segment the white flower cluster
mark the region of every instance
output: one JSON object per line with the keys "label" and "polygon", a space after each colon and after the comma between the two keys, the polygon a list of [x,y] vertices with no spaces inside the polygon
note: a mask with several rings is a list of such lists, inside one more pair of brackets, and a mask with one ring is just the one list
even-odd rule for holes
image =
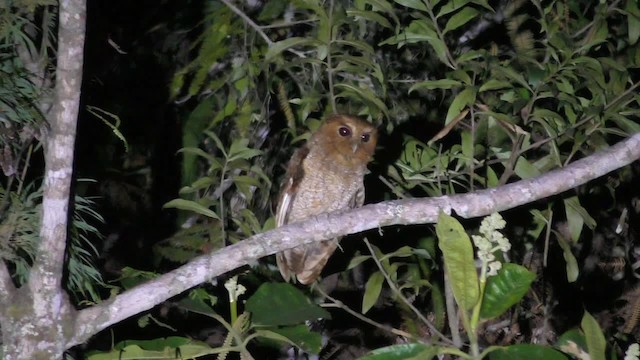
{"label": "white flower cluster", "polygon": [[235,276],[226,281],[224,285],[228,292],[229,292],[229,296],[230,302],[235,302],[240,296],[246,292],[246,288],[242,285],[237,283],[237,276]]}
{"label": "white flower cluster", "polygon": [[624,360],[636,360],[640,359],[640,345],[637,343],[632,343],[628,348],[625,354]]}
{"label": "white flower cluster", "polygon": [[502,264],[498,261],[495,260],[494,252],[498,250],[505,252],[511,248],[511,245],[509,241],[499,230],[503,229],[506,225],[506,223],[499,213],[494,213],[483,219],[479,231],[481,235],[472,235],[473,242],[477,248],[477,256],[483,263],[487,263],[489,268],[488,276],[496,275]]}

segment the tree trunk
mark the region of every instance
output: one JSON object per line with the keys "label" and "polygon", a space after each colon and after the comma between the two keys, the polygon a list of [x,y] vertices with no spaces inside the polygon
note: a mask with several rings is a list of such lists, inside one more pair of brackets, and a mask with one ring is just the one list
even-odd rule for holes
{"label": "tree trunk", "polygon": [[8,296],[0,298],[4,303],[1,312],[4,359],[62,359],[68,339],[73,335],[74,311],[62,286],[62,278],[67,237],[68,214],[73,165],[75,139],[81,87],[86,15],[86,0],[61,0],[59,4],[59,27],[54,107],[47,117],[49,127],[45,143],[45,171],[40,242],[28,283],[19,289],[14,289],[3,271],[1,283],[10,290]]}

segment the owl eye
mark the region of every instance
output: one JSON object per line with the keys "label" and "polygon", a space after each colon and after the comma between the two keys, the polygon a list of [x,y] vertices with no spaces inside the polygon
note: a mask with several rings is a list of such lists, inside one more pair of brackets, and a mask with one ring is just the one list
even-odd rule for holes
{"label": "owl eye", "polygon": [[370,134],[366,133],[361,135],[361,139],[363,143],[367,143],[370,139]]}
{"label": "owl eye", "polygon": [[343,126],[341,127],[340,127],[338,131],[340,136],[345,137],[350,136],[351,134],[351,130],[347,127]]}

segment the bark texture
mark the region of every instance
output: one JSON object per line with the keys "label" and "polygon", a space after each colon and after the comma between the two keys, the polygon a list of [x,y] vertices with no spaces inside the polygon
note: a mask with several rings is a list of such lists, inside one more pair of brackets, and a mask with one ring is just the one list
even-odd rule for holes
{"label": "bark texture", "polygon": [[[43,194],[43,210],[40,235],[40,243],[28,283],[20,289],[12,290],[1,313],[4,359],[52,359],[61,358],[73,330],[73,309],[61,284],[63,271],[69,212],[70,189],[72,177],[74,148],[82,78],[86,12],[85,0],[61,0],[59,4],[59,27],[54,106],[47,117],[48,130],[45,142],[45,174]],[[0,285],[11,287],[5,275],[0,273]]]}

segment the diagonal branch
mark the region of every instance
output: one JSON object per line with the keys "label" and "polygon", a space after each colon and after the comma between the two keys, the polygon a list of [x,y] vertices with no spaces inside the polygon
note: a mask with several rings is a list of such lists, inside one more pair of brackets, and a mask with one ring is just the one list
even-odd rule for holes
{"label": "diagonal branch", "polygon": [[195,286],[263,257],[304,244],[391,225],[425,224],[435,222],[441,210],[448,213],[454,212],[465,218],[477,217],[513,208],[558,194],[584,184],[619,168],[623,167],[640,158],[640,133],[611,147],[575,162],[561,169],[555,170],[535,178],[524,180],[499,187],[461,195],[390,201],[369,205],[348,211],[323,214],[306,221],[292,224],[259,234],[210,254],[201,256],[181,267],[123,293],[110,300],[79,312],[76,322],[74,334],[67,342],[68,347],[85,342],[92,335],[118,322],[152,307]]}

